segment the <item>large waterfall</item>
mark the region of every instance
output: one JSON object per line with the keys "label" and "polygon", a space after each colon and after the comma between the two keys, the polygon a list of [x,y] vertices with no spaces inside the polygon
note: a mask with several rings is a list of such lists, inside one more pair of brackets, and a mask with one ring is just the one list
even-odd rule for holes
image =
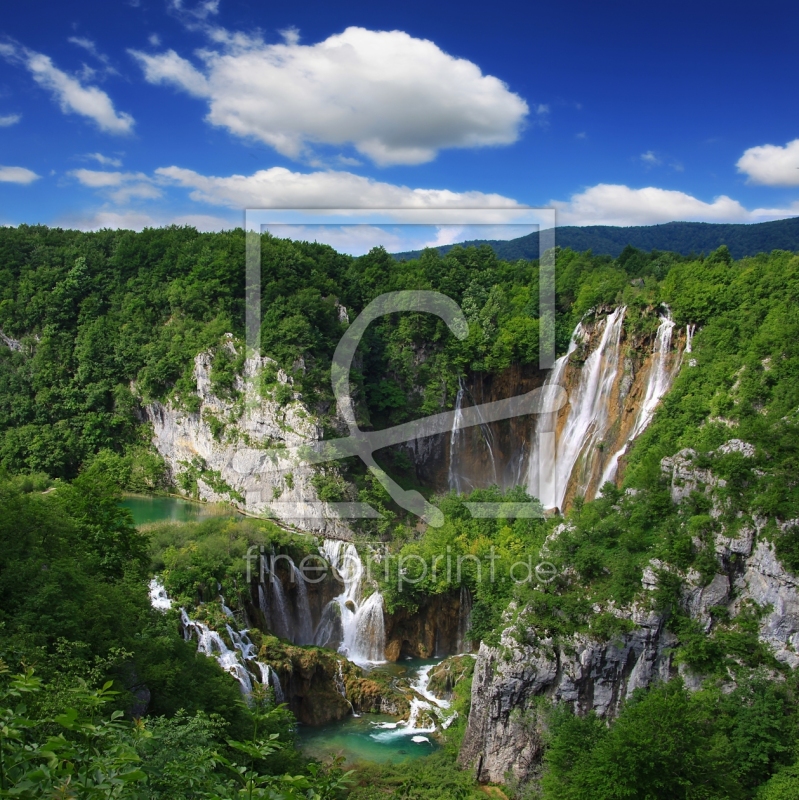
{"label": "large waterfall", "polygon": [[[622,358],[622,334],[626,307],[620,307],[595,323],[592,330],[582,321],[575,329],[566,355],[556,361],[545,385],[562,385],[570,390],[570,401],[566,411],[542,415],[537,421],[528,466],[527,487],[530,494],[539,498],[545,508],[562,508],[568,497],[598,491],[604,483],[615,478],[619,461],[633,440],[643,432],[651,421],[659,403],[670,387],[680,362],[672,352],[673,321],[668,311],[661,316],[651,357],[645,360],[639,373],[644,377],[637,382]],[[590,352],[581,367],[572,363],[571,356],[579,346]]]}
{"label": "large waterfall", "polygon": [[337,611],[340,618],[342,638],[338,651],[357,664],[382,663],[385,659],[385,632],[382,595],[376,591],[363,600],[363,564],[353,544],[334,540],[324,540],[321,549],[322,554],[344,583],[344,591],[331,601],[323,612],[314,642],[318,644],[326,644],[329,639],[325,639],[331,626],[330,617]]}
{"label": "large waterfall", "polygon": [[[561,508],[571,481],[582,491],[586,488],[591,476],[594,447],[602,440],[610,421],[609,409],[611,396],[619,369],[621,335],[626,307],[620,307],[600,322],[602,333],[599,344],[590,354],[583,365],[578,385],[571,393],[569,410],[560,435],[535,436],[528,475],[528,491],[539,498],[544,506]],[[568,361],[567,357],[557,363],[546,384],[551,385],[561,381]],[[579,325],[572,339],[572,351],[584,333]]]}

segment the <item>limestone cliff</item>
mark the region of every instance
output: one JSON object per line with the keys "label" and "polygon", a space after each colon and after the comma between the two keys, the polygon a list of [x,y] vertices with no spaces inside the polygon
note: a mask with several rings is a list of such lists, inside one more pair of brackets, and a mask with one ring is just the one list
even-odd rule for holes
{"label": "limestone cliff", "polygon": [[[175,486],[204,500],[230,502],[249,513],[275,517],[300,528],[337,538],[351,538],[350,528],[325,504],[321,504],[312,480],[316,472],[314,468],[298,459],[280,455],[280,449],[300,446],[322,439],[322,429],[315,416],[293,389],[293,380],[267,357],[251,356],[245,360],[240,376],[236,376],[236,399],[218,397],[212,389],[211,373],[212,353],[202,352],[194,360],[194,375],[199,406],[198,411],[187,411],[170,402],[146,404],[143,411],[153,430],[153,444],[165,460]],[[264,392],[259,378],[267,366],[276,373],[276,387],[285,387],[278,403],[279,391]],[[235,355],[234,343],[230,336],[225,345]],[[299,508],[305,516],[296,516]]]}

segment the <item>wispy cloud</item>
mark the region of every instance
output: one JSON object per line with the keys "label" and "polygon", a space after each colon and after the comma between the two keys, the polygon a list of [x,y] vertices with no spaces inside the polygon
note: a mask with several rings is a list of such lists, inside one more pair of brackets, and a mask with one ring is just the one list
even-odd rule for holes
{"label": "wispy cloud", "polygon": [[660,165],[663,161],[651,150],[650,150],[640,155],[640,160],[646,165],[650,167]]}
{"label": "wispy cloud", "polygon": [[0,116],[0,127],[9,127],[14,125],[20,122],[22,118],[21,114],[10,114],[8,115]]}
{"label": "wispy cloud", "polygon": [[97,190],[103,195],[119,205],[127,204],[132,200],[151,200],[160,198],[163,193],[152,178],[142,173],[81,169],[70,171],[69,175],[86,187]]}
{"label": "wispy cloud", "polygon": [[120,159],[106,156],[98,152],[85,154],[84,158],[96,161],[103,166],[110,166],[118,168],[121,167],[123,162]]}
{"label": "wispy cloud", "polygon": [[56,67],[48,56],[11,43],[1,43],[0,54],[9,61],[27,69],[38,84],[50,93],[59,105],[63,113],[74,113],[92,120],[100,130],[113,134],[128,134],[133,130],[134,118],[125,112],[117,112],[108,94],[95,86],[85,85],[77,78],[68,74]]}

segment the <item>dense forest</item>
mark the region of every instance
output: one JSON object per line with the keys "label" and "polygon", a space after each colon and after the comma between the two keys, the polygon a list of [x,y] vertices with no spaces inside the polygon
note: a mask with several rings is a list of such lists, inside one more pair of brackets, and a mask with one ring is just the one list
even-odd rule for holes
{"label": "dense forest", "polygon": [[[22,226],[0,232],[0,797],[161,798],[475,798],[487,796],[455,761],[470,708],[466,682],[455,693],[462,717],[428,759],[396,765],[320,763],[296,750],[294,719],[267,688],[245,703],[234,680],[180,635],[178,613],[151,609],[146,580],[163,572],[170,595],[187,604],[218,586],[235,611],[247,546],[305,553],[309,542],[268,521],[226,517],[193,525],[137,528],[119,502],[120,492],[172,491],[162,457],[153,449],[140,407],[155,399],[196,410],[192,359],[203,350],[212,353],[211,381],[218,396],[234,397],[242,359],[224,345],[226,334],[243,337],[244,232],[202,234],[188,227],[91,233]],[[550,642],[580,635],[611,642],[629,630],[630,621],[608,610],[641,602],[641,574],[653,558],[663,566],[652,602],[673,636],[676,663],[703,680],[691,688],[681,677],[634,692],[612,723],[542,700],[547,746],[539,781],[504,788],[507,796],[557,798],[799,798],[799,711],[796,674],[774,656],[757,632],[766,609],[748,606],[732,617],[719,607],[711,627],[702,627],[680,606],[681,576],[693,571],[707,584],[717,571],[713,537],[757,515],[784,568],[799,571],[798,527],[780,524],[799,517],[799,257],[796,244],[734,261],[732,241],[701,256],[626,246],[613,256],[560,248],[556,272],[557,353],[564,353],[576,323],[600,309],[625,304],[629,336],[652,337],[665,304],[678,325],[695,324],[694,369],[680,371],[652,422],[628,455],[623,480],[589,503],[577,498],[564,518],[473,519],[463,501],[530,501],[523,487],[433,498],[446,515],[443,527],[424,529],[393,505],[381,487],[355,466],[319,485],[334,500],[342,479],[385,514],[380,526],[359,528],[360,545],[379,541],[393,552],[428,560],[443,551],[483,558],[490,549],[501,565],[544,552],[559,576],[544,586],[492,580],[468,567],[459,579],[475,598],[470,637],[498,647],[510,625]],[[379,293],[400,289],[436,289],[457,300],[469,321],[469,336],[458,342],[439,319],[420,314],[394,314],[369,327],[353,376],[361,424],[380,428],[454,407],[459,378],[538,362],[538,263],[521,257],[506,260],[488,245],[428,251],[402,262],[379,248],[355,259],[323,245],[263,236],[262,351],[291,377],[302,401],[329,431],[336,425],[329,362],[348,321]],[[660,468],[661,460],[689,446],[696,451],[697,465],[722,479],[719,508],[698,491],[678,505]],[[377,578],[388,610],[412,609],[452,588],[428,575],[400,594],[396,573]],[[722,448],[732,432],[753,447],[751,457]]]}

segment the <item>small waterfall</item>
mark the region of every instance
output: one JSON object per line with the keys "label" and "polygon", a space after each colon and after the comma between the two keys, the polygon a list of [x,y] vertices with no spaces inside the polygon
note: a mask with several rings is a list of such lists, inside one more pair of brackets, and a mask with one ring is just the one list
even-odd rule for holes
{"label": "small waterfall", "polygon": [[353,717],[359,717],[360,715],[355,712],[352,702],[347,698],[345,681],[343,675],[343,665],[341,661],[338,661],[337,666],[337,671],[335,679],[335,684],[338,692],[350,707]]}
{"label": "small waterfall", "polygon": [[281,684],[277,672],[267,664],[260,662],[256,662],[261,672],[261,683],[265,686],[272,686],[274,693],[276,703],[283,703],[285,699]]}
{"label": "small waterfall", "polygon": [[688,354],[692,353],[692,340],[694,335],[695,329],[695,324],[688,324],[686,328],[686,340],[685,353]]}
{"label": "small waterfall", "polygon": [[283,588],[282,582],[275,572],[270,573],[269,588],[272,601],[270,605],[272,612],[270,619],[270,625],[273,631],[278,637],[293,641],[293,629]]}
{"label": "small waterfall", "polygon": [[463,417],[462,413],[463,399],[465,392],[465,386],[462,378],[459,378],[454,413],[453,424],[450,436],[450,442],[448,472],[448,481],[449,489],[459,494],[462,492],[461,478],[457,471],[457,466],[459,458],[459,453],[461,449],[461,441],[464,435],[464,430],[460,428]]}
{"label": "small waterfall", "polygon": [[340,607],[338,602],[334,599],[327,603],[323,609],[319,623],[314,633],[313,642],[314,646],[327,647],[338,647],[342,639],[342,628]]}
{"label": "small waterfall", "polygon": [[269,624],[269,611],[263,584],[259,583],[258,588],[259,606],[267,621],[267,624]]}
{"label": "small waterfall", "polygon": [[312,644],[314,640],[314,634],[312,617],[305,578],[301,571],[292,561],[293,574],[297,592],[297,624],[294,642],[295,644],[306,645]]}
{"label": "small waterfall", "polygon": [[[355,547],[350,543],[333,540],[325,540],[320,548],[322,554],[338,574],[344,584],[344,591],[331,602],[337,603],[342,632],[342,641],[338,651],[356,664],[381,663],[385,661],[385,631],[382,594],[375,592],[362,602],[363,565]],[[327,634],[322,628],[327,614],[323,613],[323,618],[314,636],[314,641],[318,643]]]}
{"label": "small waterfall", "polygon": [[[545,508],[561,508],[571,480],[576,483],[578,491],[585,491],[590,480],[593,464],[592,453],[605,434],[609,421],[609,405],[619,369],[621,334],[626,307],[619,307],[601,322],[602,332],[599,344],[589,355],[582,367],[577,388],[570,396],[570,407],[560,436],[556,437],[557,415],[544,415],[537,426],[528,474],[528,490],[541,501]],[[573,335],[567,355],[557,360],[547,384],[556,385],[562,382],[569,356],[585,336],[584,326],[578,325]]]}
{"label": "small waterfall", "polygon": [[385,633],[382,595],[378,592],[373,592],[358,608],[353,617],[351,625],[344,625],[343,653],[351,660],[357,663],[367,662],[372,663],[385,661]]}
{"label": "small waterfall", "polygon": [[376,723],[375,727],[383,729],[380,733],[371,735],[379,742],[409,736],[414,743],[430,742],[426,735],[436,732],[438,722],[444,730],[458,717],[457,711],[447,715],[446,711],[450,705],[449,701],[436,697],[429,689],[430,672],[439,664],[431,664],[420,668],[414,681],[410,684],[410,688],[420,696],[411,699],[408,720],[403,722]]}
{"label": "small waterfall", "polygon": [[202,622],[190,619],[185,609],[181,609],[181,622],[185,640],[189,641],[196,635],[198,642],[198,651],[209,657],[215,658],[222,668],[234,676],[240,685],[242,693],[246,696],[252,693],[252,679],[247,669],[239,659],[236,649],[230,650],[217,632],[212,630]]}
{"label": "small waterfall", "polygon": [[456,649],[458,653],[463,653],[471,650],[473,646],[472,642],[467,640],[467,634],[471,626],[472,602],[472,597],[468,587],[462,585],[460,591],[459,614]]}
{"label": "small waterfall", "polygon": [[[459,378],[452,427],[450,435],[450,442],[448,468],[448,485],[450,490],[460,494],[473,489],[473,483],[463,476],[463,471],[459,466],[469,452],[469,442],[470,430],[461,428],[463,417],[462,411],[465,397],[467,392],[463,378]],[[495,444],[494,434],[490,426],[484,419],[479,402],[474,404],[479,421],[478,429],[482,438],[482,442],[487,451],[493,478],[492,483],[496,485],[500,483],[494,452]]]}
{"label": "small waterfall", "polygon": [[167,594],[163,584],[159,578],[154,578],[150,580],[148,587],[149,589],[149,595],[151,606],[156,609],[164,612],[171,609],[172,605],[172,601]]}
{"label": "small waterfall", "polygon": [[[656,334],[651,363],[644,394],[635,422],[622,447],[612,456],[603,473],[600,483],[600,487],[609,481],[613,481],[617,471],[619,460],[629,447],[630,443],[644,431],[650,423],[662,398],[669,389],[674,377],[674,369],[670,369],[668,364],[670,355],[673,330],[675,325],[667,307],[666,314],[660,317],[661,321]],[[675,367],[680,366],[677,361]]]}

